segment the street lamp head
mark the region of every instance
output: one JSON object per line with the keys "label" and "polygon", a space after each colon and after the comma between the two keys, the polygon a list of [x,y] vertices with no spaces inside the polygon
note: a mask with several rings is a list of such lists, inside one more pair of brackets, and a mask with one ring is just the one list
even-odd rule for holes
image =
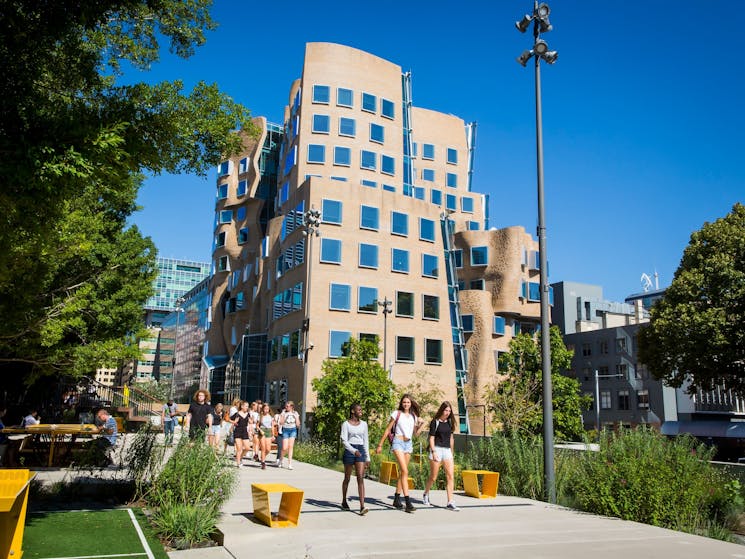
{"label": "street lamp head", "polygon": [[518,63],[519,63],[524,67],[525,67],[530,58],[533,56],[534,52],[531,50],[526,50],[516,59]]}
{"label": "street lamp head", "polygon": [[542,3],[538,5],[535,15],[538,21],[539,31],[542,33],[547,32],[552,30],[553,28],[549,20],[550,8],[546,3]]}
{"label": "street lamp head", "polygon": [[515,23],[516,28],[522,33],[525,33],[529,27],[531,22],[533,18],[529,14],[525,14],[521,20]]}
{"label": "street lamp head", "polygon": [[542,58],[549,64],[551,64],[555,63],[558,57],[558,52],[556,51],[549,51],[545,53]]}
{"label": "street lamp head", "polygon": [[550,7],[545,3],[540,3],[537,8],[536,15],[540,18],[547,18],[550,14]]}

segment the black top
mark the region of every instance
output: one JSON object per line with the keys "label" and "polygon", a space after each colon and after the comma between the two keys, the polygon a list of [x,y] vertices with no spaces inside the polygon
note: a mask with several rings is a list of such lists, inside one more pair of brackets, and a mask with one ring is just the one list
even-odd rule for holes
{"label": "black top", "polygon": [[441,421],[434,419],[430,422],[429,436],[434,436],[435,440],[434,441],[436,447],[450,448],[450,442],[452,430],[448,421]]}
{"label": "black top", "polygon": [[230,419],[237,422],[235,424],[234,435],[236,438],[247,439],[249,438],[248,433],[248,429],[250,417],[250,413],[247,413],[244,418],[239,412],[237,412],[231,416]]}
{"label": "black top", "polygon": [[191,414],[190,427],[190,434],[195,434],[207,428],[207,417],[212,413],[213,409],[209,404],[200,404],[196,402],[192,402],[189,407],[188,414]]}

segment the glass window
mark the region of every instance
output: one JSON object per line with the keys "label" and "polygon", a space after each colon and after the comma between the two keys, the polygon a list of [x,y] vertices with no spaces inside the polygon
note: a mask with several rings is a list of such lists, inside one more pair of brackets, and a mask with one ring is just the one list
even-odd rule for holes
{"label": "glass window", "polygon": [[333,358],[337,358],[345,356],[348,354],[349,347],[348,343],[351,337],[351,333],[344,331],[332,331],[329,332],[329,357]]}
{"label": "glass window", "polygon": [[612,409],[611,396],[611,391],[607,390],[600,391],[600,409]]}
{"label": "glass window", "polygon": [[422,254],[422,275],[425,277],[431,277],[435,278],[438,277],[438,260],[437,256],[428,254]]}
{"label": "glass window", "polygon": [[375,113],[377,110],[377,99],[375,95],[370,94],[366,93],[362,93],[362,110],[365,111]]}
{"label": "glass window", "polygon": [[476,280],[471,280],[469,283],[469,289],[474,290],[484,290],[485,284],[483,279],[474,279]]}
{"label": "glass window", "polygon": [[414,313],[414,294],[409,292],[396,292],[396,316],[413,317]]}
{"label": "glass window", "polygon": [[414,198],[421,200],[424,200],[425,196],[425,188],[421,187],[416,187],[415,185],[414,190]]}
{"label": "glass window", "polygon": [[442,193],[441,191],[436,189],[432,189],[431,192],[431,203],[437,205],[442,205]]}
{"label": "glass window", "polygon": [[387,184],[383,184],[382,187],[383,190],[396,193],[396,187],[392,185]]}
{"label": "glass window", "polygon": [[430,182],[434,182],[435,180],[435,171],[432,169],[423,169],[422,172],[422,180]]}
{"label": "glass window", "polygon": [[221,210],[220,213],[219,222],[222,223],[228,223],[232,222],[233,214],[232,210]]}
{"label": "glass window", "polygon": [[432,144],[423,143],[422,146],[422,159],[433,160],[435,156],[435,146]]}
{"label": "glass window", "polygon": [[391,211],[391,233],[397,235],[408,236],[408,216],[407,214],[395,211]]}
{"label": "glass window", "polygon": [[463,331],[468,333],[473,332],[473,326],[474,322],[473,319],[473,315],[462,315],[462,321]]}
{"label": "glass window", "polygon": [[457,198],[456,196],[451,194],[447,194],[446,197],[446,208],[449,210],[456,211],[457,209]]}
{"label": "glass window", "polygon": [[457,174],[453,173],[447,173],[446,176],[446,183],[447,187],[456,188],[457,188]]}
{"label": "glass window", "polygon": [[288,175],[296,163],[297,159],[297,146],[293,146],[288,153],[285,159],[284,175]]}
{"label": "glass window", "polygon": [[321,85],[313,85],[313,102],[316,103],[328,104],[330,97],[330,90],[329,86]]}
{"label": "glass window", "polygon": [[456,149],[454,148],[447,148],[447,163],[452,164],[457,164],[458,162],[458,154]]}
{"label": "glass window", "polygon": [[249,232],[248,228],[244,227],[244,228],[239,229],[238,236],[238,243],[241,244],[248,242],[249,238]]}
{"label": "glass window", "polygon": [[484,246],[477,247],[471,247],[471,266],[486,266],[488,259],[488,247]]}
{"label": "glass window", "polygon": [[229,260],[228,256],[221,256],[218,261],[218,263],[217,270],[222,272],[223,271],[228,271],[230,270],[229,265]]}
{"label": "glass window", "polygon": [[224,161],[218,165],[218,176],[222,176],[230,174],[231,168],[231,162],[229,161]]}
{"label": "glass window", "polygon": [[649,409],[650,405],[649,404],[649,392],[647,388],[643,390],[638,390],[637,395],[638,409]]}
{"label": "glass window", "polygon": [[247,182],[246,180],[242,180],[238,182],[237,189],[237,193],[236,191],[237,196],[243,196],[246,194],[247,190]]}
{"label": "glass window", "polygon": [[439,320],[440,315],[439,304],[439,296],[428,295],[424,294],[423,297],[423,302],[422,317],[425,319],[435,320]]}
{"label": "glass window", "polygon": [[237,221],[241,221],[245,219],[246,215],[247,212],[246,207],[239,207],[236,212],[236,219]]}
{"label": "glass window", "polygon": [[392,101],[385,99],[381,99],[381,115],[386,118],[395,119],[395,111],[394,104]]}
{"label": "glass window", "polygon": [[337,105],[347,107],[353,107],[353,93],[351,89],[341,88],[337,88]]}
{"label": "glass window", "polygon": [[378,246],[372,244],[360,243],[359,248],[359,267],[378,269]]}
{"label": "glass window", "polygon": [[216,248],[225,246],[226,237],[226,233],[224,232],[219,232],[215,239],[215,246]]}
{"label": "glass window", "polygon": [[355,119],[351,118],[341,117],[339,120],[339,136],[355,137],[356,133],[356,123]]}
{"label": "glass window", "polygon": [[377,182],[369,180],[363,179],[361,181],[361,185],[367,187],[373,188],[377,188]]}
{"label": "glass window", "polygon": [[500,316],[495,316],[493,319],[493,333],[497,335],[504,335],[506,326],[505,318]]}
{"label": "glass window", "polygon": [[325,145],[319,144],[308,144],[308,150],[307,163],[325,163]]}
{"label": "glass window", "polygon": [[463,266],[463,254],[462,249],[457,249],[453,251],[453,254],[456,268],[462,268]]}
{"label": "glass window", "polygon": [[475,221],[467,221],[467,229],[472,231],[476,231],[480,229],[480,225],[479,222]]}
{"label": "glass window", "polygon": [[348,285],[331,283],[330,286],[330,291],[329,308],[332,310],[340,310],[349,311],[351,303],[351,287]]}
{"label": "glass window", "polygon": [[341,254],[342,246],[340,240],[326,238],[322,237],[321,240],[321,257],[320,255],[321,262],[330,263],[341,264]]}
{"label": "glass window", "polygon": [[425,218],[419,218],[419,239],[424,241],[435,242],[435,224],[434,220],[429,219]]}
{"label": "glass window", "polygon": [[630,410],[630,405],[629,390],[618,390],[618,410]]}
{"label": "glass window", "polygon": [[375,152],[363,150],[361,152],[361,165],[360,165],[362,169],[376,170],[377,166],[377,155]]}
{"label": "glass window", "polygon": [[359,336],[359,341],[362,342],[368,342],[373,344],[378,345],[378,337],[376,334],[370,333],[360,333]]}
{"label": "glass window", "polygon": [[396,338],[396,361],[401,362],[414,362],[415,358],[414,347],[414,337],[398,336]]}
{"label": "glass window", "polygon": [[328,134],[330,131],[330,118],[328,115],[318,114],[314,114],[312,124],[312,132],[317,133]]}
{"label": "glass window", "polygon": [[461,210],[466,213],[473,213],[474,209],[474,201],[472,197],[461,197]]}
{"label": "glass window", "polygon": [[395,160],[393,157],[385,155],[381,155],[381,172],[385,174],[391,175],[395,175]]}
{"label": "glass window", "polygon": [[241,158],[239,162],[239,174],[243,173],[248,172],[249,168],[249,162],[250,162],[249,158]]}
{"label": "glass window", "polygon": [[372,206],[368,206],[362,205],[360,212],[360,227],[364,229],[379,230],[379,208]]}
{"label": "glass window", "polygon": [[378,292],[377,288],[360,286],[358,290],[358,311],[368,313],[377,313],[377,307]]}
{"label": "glass window", "polygon": [[382,144],[384,141],[384,127],[378,124],[370,123],[370,141]]}
{"label": "glass window", "polygon": [[218,200],[222,199],[226,199],[228,196],[228,184],[222,184],[218,186],[217,191],[217,196]]}
{"label": "glass window", "polygon": [[425,363],[430,364],[442,364],[442,340],[429,339],[425,339]]}
{"label": "glass window", "polygon": [[409,253],[407,250],[392,248],[392,271],[404,273],[409,273]]}
{"label": "glass window", "polygon": [[343,206],[341,201],[326,199],[322,199],[322,216],[321,218],[323,223],[342,224],[342,210]]}
{"label": "glass window", "polygon": [[351,149],[347,147],[335,146],[334,149],[334,165],[347,166],[351,166]]}

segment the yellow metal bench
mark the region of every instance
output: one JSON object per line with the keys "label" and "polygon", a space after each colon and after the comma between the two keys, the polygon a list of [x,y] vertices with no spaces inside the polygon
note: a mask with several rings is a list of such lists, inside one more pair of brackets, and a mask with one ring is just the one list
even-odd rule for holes
{"label": "yellow metal bench", "polygon": [[[254,517],[261,522],[272,528],[296,527],[299,521],[304,491],[288,485],[279,483],[269,483],[265,484],[252,484],[252,494],[254,509]],[[271,511],[269,493],[282,493],[278,513],[274,516]]]}
{"label": "yellow metal bench", "polygon": [[[468,495],[477,498],[496,498],[499,481],[499,473],[485,470],[464,470],[461,472],[465,493]],[[481,487],[479,487],[479,477],[481,477]]]}
{"label": "yellow metal bench", "polygon": [[[399,477],[398,463],[392,461],[382,461],[380,471],[379,481],[388,485],[392,481],[397,481]],[[413,477],[408,477],[408,489],[415,489],[415,483]]]}
{"label": "yellow metal bench", "polygon": [[22,544],[28,498],[29,483],[36,474],[27,469],[12,469],[8,470],[0,470],[0,559],[20,559],[23,553]]}

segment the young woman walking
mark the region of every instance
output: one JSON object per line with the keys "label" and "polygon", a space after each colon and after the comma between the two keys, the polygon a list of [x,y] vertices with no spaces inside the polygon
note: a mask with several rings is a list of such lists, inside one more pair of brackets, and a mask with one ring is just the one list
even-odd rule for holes
{"label": "young woman walking", "polygon": [[266,456],[271,452],[271,445],[273,438],[273,429],[276,424],[270,408],[268,404],[264,403],[262,407],[258,426],[262,434],[260,438],[261,452],[261,468],[266,470]]}
{"label": "young woman walking", "polygon": [[252,433],[253,460],[258,461],[259,459],[259,454],[261,446],[260,439],[259,418],[260,420],[260,401],[251,402],[250,407],[251,423],[253,428]]}
{"label": "young woman walking", "polygon": [[279,466],[281,467],[285,456],[288,457],[287,469],[293,469],[292,463],[294,444],[297,437],[298,431],[300,424],[300,418],[299,413],[295,410],[293,401],[288,401],[283,412],[281,413],[279,426],[282,443],[278,442],[278,453],[280,453],[280,461]]}
{"label": "young woman walking", "polygon": [[424,421],[421,419],[418,405],[409,394],[404,394],[399,402],[398,409],[391,413],[389,422],[377,448],[376,452],[381,454],[383,443],[391,432],[394,436],[391,444],[391,448],[398,464],[399,473],[393,502],[393,506],[398,509],[404,508],[400,498],[402,492],[405,500],[405,512],[412,513],[417,509],[410,503],[408,483],[408,466],[413,448],[412,438],[418,435],[424,425]]}
{"label": "young woman walking", "polygon": [[359,515],[364,516],[368,511],[365,505],[364,473],[370,462],[368,428],[367,423],[362,420],[362,409],[360,405],[355,403],[350,408],[349,419],[343,423],[341,430],[341,438],[344,448],[343,460],[345,477],[342,483],[342,498],[341,509],[349,510],[347,499],[347,491],[353,467],[356,474],[360,507]]}
{"label": "young woman walking", "polygon": [[250,415],[248,402],[244,401],[240,403],[240,409],[229,418],[234,425],[234,429],[233,433],[234,437],[236,464],[238,468],[242,468],[242,458],[249,453],[249,446],[250,438],[249,431]]}
{"label": "young woman walking", "polygon": [[430,505],[429,492],[438,475],[441,465],[443,466],[446,474],[447,510],[459,511],[453,500],[454,478],[454,464],[453,453],[454,439],[453,434],[455,426],[455,422],[451,404],[445,400],[440,406],[430,424],[429,431],[429,456],[430,474],[425,486],[422,502],[426,505]]}
{"label": "young woman walking", "polygon": [[214,407],[212,412],[213,420],[207,435],[208,444],[214,448],[217,452],[220,436],[222,428],[221,425],[223,414],[223,403],[217,403]]}

